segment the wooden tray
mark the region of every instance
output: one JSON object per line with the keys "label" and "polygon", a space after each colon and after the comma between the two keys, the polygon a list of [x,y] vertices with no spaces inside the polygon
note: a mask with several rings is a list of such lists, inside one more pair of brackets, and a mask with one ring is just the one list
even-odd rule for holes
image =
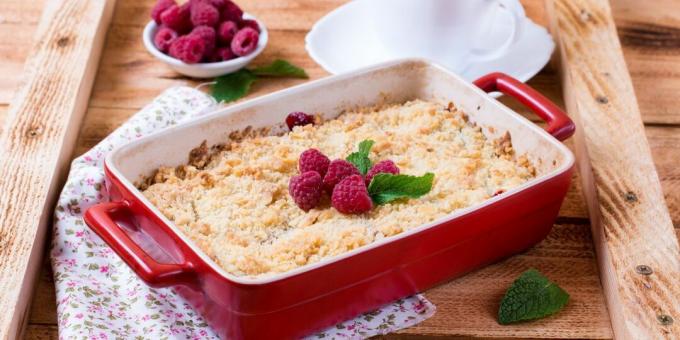
{"label": "wooden tray", "polygon": [[[529,83],[557,102],[566,102],[568,111],[579,122],[581,134],[574,139],[583,177],[577,177],[554,229],[547,240],[531,250],[426,292],[439,309],[434,317],[393,337],[445,336],[595,338],[628,337],[632,338],[671,337],[679,333],[678,290],[678,250],[672,223],[662,197],[663,188],[673,219],[680,222],[680,174],[677,169],[680,115],[674,114],[680,105],[676,92],[680,90],[678,40],[680,29],[680,4],[673,0],[658,0],[653,3],[628,0],[612,1],[626,57],[641,101],[642,121],[606,0],[523,0],[529,17],[551,28],[559,40],[561,62],[547,68]],[[20,162],[37,154],[50,155],[37,169],[15,169],[11,175],[27,183],[37,182],[32,191],[17,185],[20,181],[2,181],[3,192],[32,193],[24,200],[4,200],[4,206],[42,218],[17,219],[0,212],[4,225],[0,227],[0,271],[7,270],[5,264],[12,264],[12,275],[0,275],[0,286],[17,293],[1,295],[0,304],[8,312],[0,318],[0,338],[13,338],[28,320],[28,338],[56,336],[56,312],[51,274],[43,270],[29,318],[27,307],[50,211],[62,172],[53,173],[50,169],[64,169],[72,149],[72,139],[92,83],[88,75],[98,59],[96,51],[113,1],[90,1],[87,13],[99,16],[98,20],[76,22],[76,32],[93,32],[76,49],[88,61],[64,71],[75,80],[41,88],[29,86],[37,75],[49,74],[39,64],[28,62],[20,95],[16,96],[2,136],[18,136],[31,130],[32,123],[49,122],[49,138],[33,138],[30,152],[19,154],[13,146],[16,139],[3,137],[1,163],[11,158]],[[197,84],[170,71],[143,50],[140,34],[153,1],[118,0],[75,152],[79,154],[87,150],[166,87],[181,84]],[[313,79],[327,75],[304,52],[303,37],[316,20],[345,1],[278,0],[241,1],[246,10],[258,14],[268,25],[272,39],[260,62],[282,57],[305,67]],[[573,301],[557,316],[521,325],[499,326],[495,320],[498,302],[508,284],[528,267],[536,267],[571,293]],[[39,30],[34,49],[24,43],[36,28],[36,17],[45,5],[59,2],[7,0],[0,4],[1,16],[19,21],[0,21],[0,46],[15,46],[10,52],[0,49],[5,61],[0,67],[7,76],[0,83],[0,103],[7,103],[20,78],[17,72],[31,49],[29,61],[49,51],[60,51],[60,37],[45,44],[45,30]],[[68,89],[71,100],[54,114],[41,104],[37,109],[16,110],[59,89]],[[298,79],[256,83],[251,97],[298,83]],[[584,193],[593,214],[592,233],[584,200]],[[67,0],[61,6],[81,6],[86,2]],[[50,15],[44,15],[40,25],[50,27]],[[656,177],[651,157],[655,157],[660,176]],[[0,104],[0,120],[9,108]],[[653,150],[650,156],[646,133]],[[9,242],[7,235],[20,235]],[[562,72],[562,88],[557,73]],[[511,107],[523,111],[509,100]]]}

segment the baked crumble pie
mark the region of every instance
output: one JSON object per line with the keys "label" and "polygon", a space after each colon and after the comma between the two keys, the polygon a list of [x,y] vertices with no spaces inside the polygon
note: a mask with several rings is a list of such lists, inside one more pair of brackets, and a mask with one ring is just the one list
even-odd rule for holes
{"label": "baked crumble pie", "polygon": [[[163,167],[141,188],[145,197],[226,271],[237,276],[259,277],[284,272],[340,254],[441,218],[459,209],[480,203],[498,193],[517,187],[535,176],[535,170],[526,157],[515,155],[509,135],[496,140],[487,139],[480,128],[468,121],[466,115],[454,107],[417,100],[402,104],[343,113],[335,119],[295,128],[289,134],[269,135],[265,132],[250,131],[234,136],[227,144],[210,149],[205,143],[191,152],[189,164],[175,168]],[[317,207],[306,212],[297,207],[288,193],[289,178],[297,174],[298,155],[310,148],[319,149],[331,159],[341,158],[353,151],[359,142],[368,139],[375,141],[371,153],[377,159],[391,159],[405,173],[420,175],[431,171],[435,175],[432,191],[417,199],[390,202],[359,215],[344,215],[331,208],[328,197]]]}

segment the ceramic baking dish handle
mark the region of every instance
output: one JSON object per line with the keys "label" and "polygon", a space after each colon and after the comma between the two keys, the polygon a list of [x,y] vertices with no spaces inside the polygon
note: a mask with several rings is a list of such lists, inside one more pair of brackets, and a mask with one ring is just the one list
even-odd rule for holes
{"label": "ceramic baking dish handle", "polygon": [[167,264],[158,262],[145,252],[120,226],[115,218],[115,214],[132,214],[128,202],[110,202],[96,205],[88,209],[84,216],[85,223],[98,234],[136,273],[143,280],[150,286],[158,288],[181,284],[190,284],[194,282],[196,276],[193,266],[190,262],[175,264]]}
{"label": "ceramic baking dish handle", "polygon": [[492,73],[475,80],[474,84],[486,92],[491,92],[498,91],[513,97],[529,108],[548,124],[546,128],[547,132],[559,140],[562,141],[572,136],[575,130],[575,126],[572,120],[557,105],[529,86],[503,73]]}

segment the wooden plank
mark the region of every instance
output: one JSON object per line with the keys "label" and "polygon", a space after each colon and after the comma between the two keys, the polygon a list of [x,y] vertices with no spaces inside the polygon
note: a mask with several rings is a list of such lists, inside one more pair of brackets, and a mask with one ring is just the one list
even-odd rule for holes
{"label": "wooden plank", "polygon": [[87,114],[83,121],[83,125],[79,134],[74,153],[74,157],[80,156],[93,147],[110,134],[139,110],[133,109],[121,109],[99,108],[93,107],[89,109]]}
{"label": "wooden plank", "polygon": [[[680,16],[680,1],[669,0],[642,1],[636,0],[610,0],[616,25],[635,90],[638,95],[640,108],[644,122],[654,124],[680,124],[680,97],[676,95],[680,85]],[[549,26],[543,0],[522,0],[528,16],[541,25]],[[552,92],[552,86],[548,86],[547,90]],[[541,90],[547,89],[540,86]]]}
{"label": "wooden plank", "polygon": [[37,28],[36,38],[26,63],[22,84],[10,106],[4,131],[0,140],[0,157],[4,165],[0,168],[0,218],[0,272],[0,308],[3,312],[0,316],[0,339],[13,339],[19,337],[25,325],[34,281],[41,263],[47,224],[76,140],[77,132],[88,101],[105,35],[112,13],[114,1],[96,0],[48,0]]}
{"label": "wooden plank", "polygon": [[8,108],[8,106],[6,105],[0,104],[0,136],[2,135],[4,124],[5,121]]}
{"label": "wooden plank", "polygon": [[55,340],[59,339],[58,333],[58,329],[57,325],[50,325],[34,324],[28,326],[25,337],[26,339],[35,340]]}
{"label": "wooden plank", "polygon": [[44,4],[44,0],[27,1],[21,0],[1,0],[0,5],[0,61],[0,75],[0,104],[8,104],[20,82],[22,74],[17,71],[22,69],[27,55],[31,47],[32,39],[38,24],[38,20]]}
{"label": "wooden plank", "polygon": [[[630,77],[623,56],[607,0],[546,0],[551,27],[559,46],[564,94],[567,109],[577,123],[576,147],[586,200],[588,204],[602,282],[615,336],[624,339],[661,338],[680,333],[680,322],[671,322],[670,318],[680,320],[680,257],[680,249],[652,159]],[[651,275],[643,275],[640,265],[651,269]]]}
{"label": "wooden plank", "polygon": [[680,168],[677,161],[680,160],[680,150],[677,145],[680,145],[680,127],[646,127],[646,134],[651,146],[653,159],[661,181],[664,195],[673,223],[676,228],[680,228]]}
{"label": "wooden plank", "polygon": [[29,324],[57,325],[57,315],[56,296],[52,270],[51,271],[49,256],[47,256],[43,261],[40,269],[40,273],[38,278],[34,295],[30,310]]}
{"label": "wooden plank", "polygon": [[611,2],[619,34],[628,66],[639,101],[645,123],[666,124],[680,124],[680,98],[677,94],[680,87],[680,1],[674,0],[658,0],[650,1],[628,0],[617,0]]}

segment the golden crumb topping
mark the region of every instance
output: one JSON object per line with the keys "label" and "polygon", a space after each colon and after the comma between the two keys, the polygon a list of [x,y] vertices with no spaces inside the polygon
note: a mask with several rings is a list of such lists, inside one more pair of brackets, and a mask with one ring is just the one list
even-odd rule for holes
{"label": "golden crumb topping", "polygon": [[[526,157],[515,157],[509,135],[496,141],[487,139],[480,128],[469,122],[464,114],[454,108],[417,100],[398,105],[343,113],[336,118],[319,124],[296,127],[292,132],[278,136],[258,136],[254,133],[210,152],[205,144],[192,152],[190,164],[176,168],[160,168],[143,192],[156,207],[226,271],[238,276],[255,277],[283,272],[355,249],[449,215],[459,209],[480,203],[497,193],[518,186],[535,176],[535,171]],[[297,207],[288,193],[289,178],[298,174],[297,163],[300,154],[310,148],[317,148],[331,159],[344,158],[356,149],[357,143],[367,139],[375,140],[370,157],[375,160],[391,159],[404,173],[419,176],[430,171],[435,174],[433,188],[429,193],[417,199],[397,201],[377,206],[367,213],[359,215],[344,215],[332,208],[327,197],[318,207],[306,212]]]}

